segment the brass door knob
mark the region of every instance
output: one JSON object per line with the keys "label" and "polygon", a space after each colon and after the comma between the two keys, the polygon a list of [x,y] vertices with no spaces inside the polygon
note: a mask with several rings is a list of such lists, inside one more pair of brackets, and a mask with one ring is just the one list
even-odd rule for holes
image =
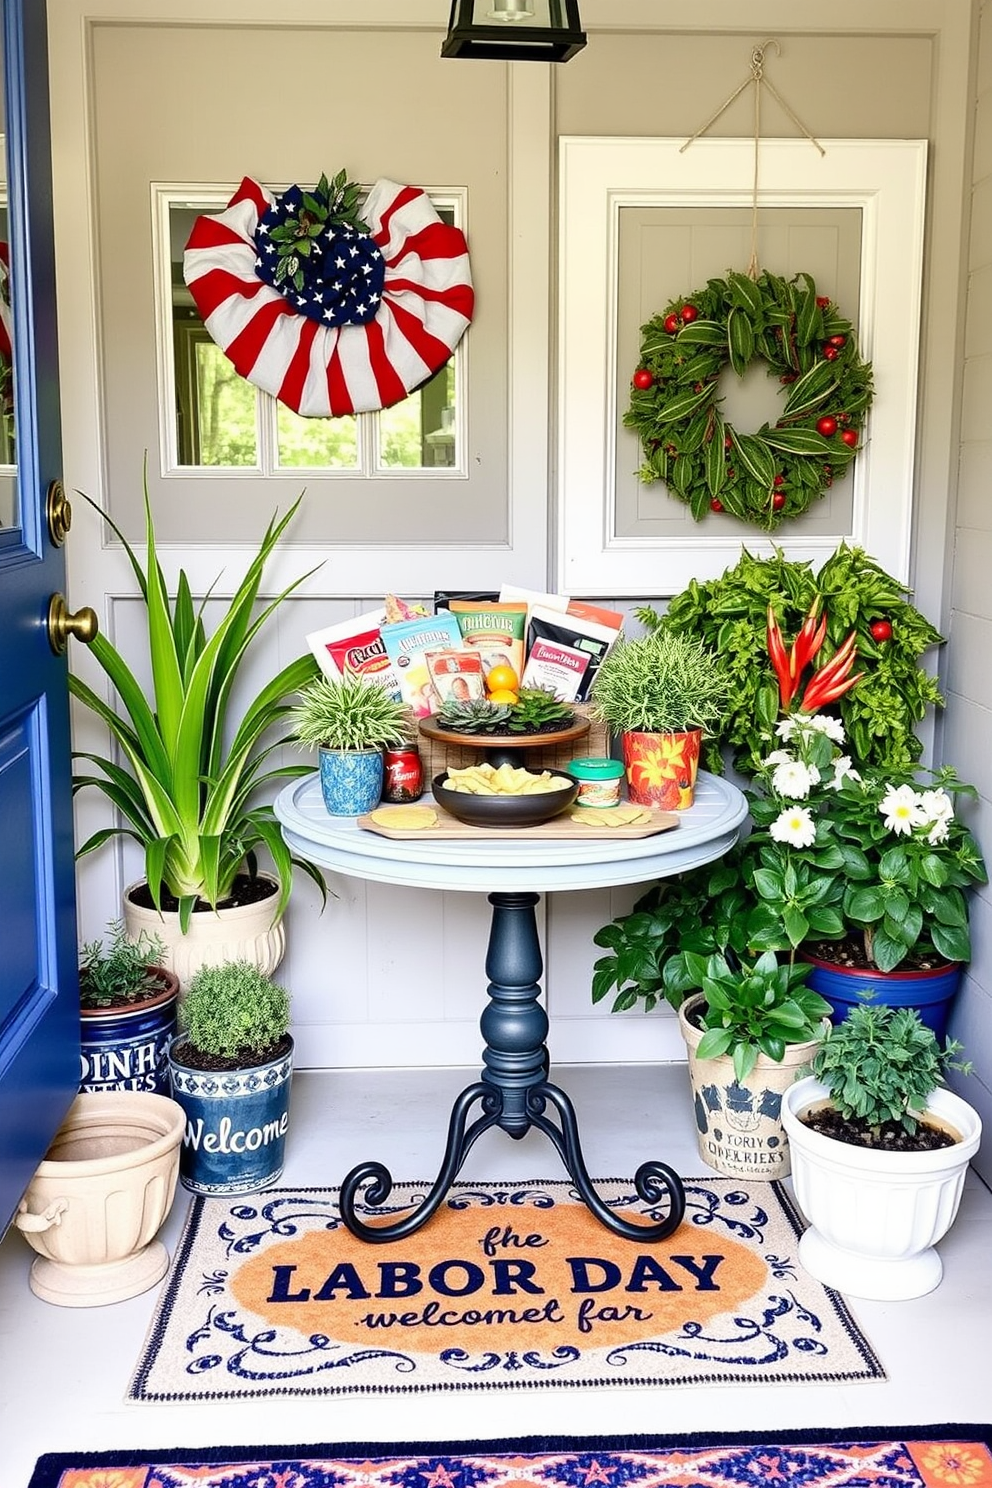
{"label": "brass door knob", "polygon": [[51,597],[48,613],[48,635],[52,651],[59,656],[65,652],[69,635],[73,636],[85,644],[91,643],[98,634],[99,624],[96,612],[89,606],[84,606],[74,613],[69,611],[64,596],[58,592]]}

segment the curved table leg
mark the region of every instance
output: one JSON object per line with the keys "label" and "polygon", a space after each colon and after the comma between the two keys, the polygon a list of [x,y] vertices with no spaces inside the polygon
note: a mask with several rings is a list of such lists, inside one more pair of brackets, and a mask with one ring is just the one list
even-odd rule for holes
{"label": "curved table leg", "polygon": [[[639,1198],[656,1211],[667,1204],[665,1219],[642,1224],[619,1218],[593,1189],[582,1154],[574,1108],[566,1094],[548,1081],[547,1016],[540,1000],[543,965],[535,915],[538,894],[501,892],[488,895],[493,911],[486,965],[489,999],[479,1022],[484,1041],[482,1079],[463,1089],[452,1108],[445,1151],[437,1178],[421,1205],[390,1224],[370,1225],[357,1217],[356,1202],[364,1189],[364,1208],[385,1205],[393,1186],[393,1179],[383,1164],[370,1161],[353,1168],[342,1183],[340,1205],[341,1218],[352,1233],[366,1241],[381,1243],[409,1236],[427,1222],[437,1210],[478,1136],[497,1124],[514,1139],[521,1139],[532,1126],[543,1132],[553,1144],[584,1203],[605,1226],[625,1238],[641,1241],[663,1240],[677,1228],[684,1214],[685,1199],[682,1181],[668,1165],[652,1161],[639,1166],[634,1181]],[[483,1113],[467,1126],[468,1113],[475,1102],[480,1100]],[[559,1112],[560,1128],[544,1111],[548,1102]]]}

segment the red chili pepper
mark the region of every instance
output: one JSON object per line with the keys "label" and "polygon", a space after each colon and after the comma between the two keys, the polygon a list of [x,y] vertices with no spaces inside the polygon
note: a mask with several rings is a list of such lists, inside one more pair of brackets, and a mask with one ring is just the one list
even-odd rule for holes
{"label": "red chili pepper", "polygon": [[797,688],[798,680],[793,678],[790,657],[785,648],[780,629],[772,605],[767,608],[767,650],[779,684],[781,705],[784,710],[788,709]]}
{"label": "red chili pepper", "polygon": [[819,595],[814,600],[793,645],[790,655],[790,671],[797,688],[802,673],[810,662],[819,652],[826,634],[826,614],[817,625],[817,612],[819,608]]}
{"label": "red chili pepper", "polygon": [[825,704],[835,701],[846,693],[864,673],[852,678],[850,674],[856,653],[856,632],[852,631],[828,663],[813,676],[805,691],[801,705],[801,711],[812,712]]}

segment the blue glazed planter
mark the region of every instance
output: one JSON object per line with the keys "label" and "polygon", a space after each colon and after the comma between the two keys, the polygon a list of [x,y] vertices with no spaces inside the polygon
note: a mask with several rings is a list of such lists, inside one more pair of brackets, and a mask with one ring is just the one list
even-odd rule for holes
{"label": "blue glazed planter", "polygon": [[852,1008],[866,999],[895,1007],[909,1007],[917,1010],[923,1023],[933,1030],[941,1044],[945,1039],[950,1005],[959,987],[963,971],[963,963],[954,963],[934,970],[881,972],[869,969],[839,967],[811,956],[803,956],[813,968],[806,983],[831,1003],[836,1019],[842,1020]]}
{"label": "blue glazed planter", "polygon": [[175,1032],[179,981],[168,971],[162,969],[155,974],[162,983],[161,991],[138,1005],[104,1009],[81,1008],[80,1013],[80,1092],[126,1091],[143,1091],[167,1096],[169,1092],[167,1051]]}
{"label": "blue glazed planter", "polygon": [[319,754],[320,781],[324,803],[329,814],[340,816],[357,816],[372,810],[381,800],[384,771],[382,750],[342,751],[321,747]]}
{"label": "blue glazed planter", "polygon": [[182,1034],[168,1051],[172,1097],[186,1113],[186,1125],[180,1155],[180,1181],[190,1192],[206,1195],[224,1195],[254,1192],[276,1181],[283,1170],[293,1061],[292,1039],[288,1052],[267,1064],[229,1072],[196,1070],[181,1062]]}

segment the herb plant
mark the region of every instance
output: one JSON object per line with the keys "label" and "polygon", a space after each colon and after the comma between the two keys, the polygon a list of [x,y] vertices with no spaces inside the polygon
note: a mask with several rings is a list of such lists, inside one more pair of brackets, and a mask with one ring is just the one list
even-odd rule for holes
{"label": "herb plant", "polygon": [[200,967],[191,980],[179,1010],[180,1031],[194,1048],[203,1054],[248,1065],[265,1062],[288,1032],[290,1024],[290,999],[287,991],[274,983],[247,960]]}
{"label": "herb plant", "polygon": [[751,1073],[760,1054],[781,1063],[788,1045],[812,1041],[823,1031],[824,1021],[831,1014],[830,1004],[817,993],[803,984],[810,970],[809,966],[780,964],[774,952],[767,952],[753,961],[732,966],[720,953],[706,958],[689,952],[685,959],[689,991],[698,988],[704,993],[705,1007],[700,1021],[704,1031],[696,1052],[700,1060],[731,1055],[736,1079],[743,1084]]}
{"label": "herb plant", "polygon": [[812,1073],[828,1088],[831,1101],[845,1120],[854,1120],[875,1131],[886,1122],[897,1122],[912,1134],[917,1128],[917,1117],[948,1070],[969,1073],[971,1065],[957,1060],[962,1045],[950,1039],[942,1050],[934,1032],[923,1023],[915,1009],[865,1004],[854,1007],[843,1022],[833,1025],[811,1060]]}
{"label": "herb plant", "polygon": [[160,938],[142,930],[135,939],[129,938],[123,921],[110,922],[105,940],[83,943],[79,956],[79,986],[81,1007],[91,1009],[112,1007],[140,1002],[148,993],[162,991],[163,984],[155,969],[159,966],[165,953],[165,946]]}
{"label": "herb plant", "polygon": [[814,575],[809,562],[788,560],[779,548],[768,558],[757,558],[745,550],[739,562],[714,581],[692,582],[672,600],[663,616],[648,606],[637,611],[638,617],[645,625],[696,639],[718,655],[729,677],[729,694],[721,725],[705,754],[707,767],[720,771],[719,743],[730,747],[736,767],[747,775],[766,752],[779,712],[779,689],[765,644],[766,616],[770,604],[784,637],[796,637],[818,595],[829,618],[819,665],[826,665],[853,630],[856,636],[857,664],[864,677],[836,706],[858,764],[903,771],[913,768],[923,750],[914,730],[929,708],[943,703],[936,680],[920,667],[920,657],[943,640],[939,633],[909,601],[907,589],[858,548],[842,544]]}
{"label": "herb plant", "polygon": [[79,677],[70,673],[69,691],[107,725],[123,761],[79,751],[75,758],[89,761],[100,773],[74,775],[74,791],[93,785],[102,791],[124,823],[96,831],[76,853],[82,858],[119,833],[134,839],[144,848],[146,877],[153,902],[160,910],[163,890],[176,897],[184,935],[197,899],[213,906],[230,895],[235,878],[245,868],[255,876],[257,847],[268,850],[279,885],[276,916],[281,916],[288,902],[294,865],[305,870],[324,893],[323,879],[314,865],[290,854],[270,804],[258,802],[268,785],[308,773],[302,764],[265,769],[269,754],[287,738],[274,731],[284,724],[290,697],[318,670],[312,656],[299,657],[266,682],[238,719],[232,718],[232,697],[240,669],[254,639],[279,605],[309,575],[303,575],[255,611],[265,566],[299,506],[299,499],[282,518],[274,517],[214,633],[207,638],[202,609],[195,609],[186,572],[180,571],[176,595],[170,599],[159,563],[146,481],[145,500],[147,557],[144,569],[118,526],[104,513],[100,513],[121,542],[135,575],[144,604],[151,677],[151,695],[102,631],[87,649],[116,689],[119,712]]}
{"label": "herb plant", "polygon": [[600,664],[591,691],[592,712],[615,736],[627,732],[683,732],[699,728],[711,729],[720,722],[729,684],[722,662],[698,639],[662,629],[631,641],[618,640]]}
{"label": "herb plant", "polygon": [[392,697],[383,687],[356,674],[347,674],[338,680],[319,677],[301,690],[298,705],[290,712],[290,722],[296,736],[302,745],[348,751],[374,749],[403,744],[410,736],[412,724],[409,709],[404,703]]}

